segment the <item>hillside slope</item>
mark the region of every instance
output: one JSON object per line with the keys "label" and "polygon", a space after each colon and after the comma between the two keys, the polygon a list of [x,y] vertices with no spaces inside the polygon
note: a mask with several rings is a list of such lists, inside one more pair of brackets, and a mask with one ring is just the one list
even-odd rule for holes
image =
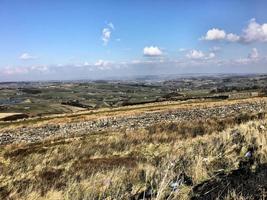
{"label": "hillside slope", "polygon": [[[261,99],[251,99],[234,102],[215,102],[204,105],[194,104],[185,106],[175,110],[170,104],[169,109],[144,111],[136,113],[127,111],[108,115],[98,120],[101,125],[95,129],[83,129],[85,133],[80,133],[79,123],[91,124],[98,116],[80,116],[64,121],[63,119],[32,125],[32,128],[19,125],[7,127],[1,130],[1,134],[26,135],[31,134],[27,137],[33,137],[41,130],[45,131],[44,127],[55,127],[48,131],[58,133],[64,126],[66,130],[77,131],[66,135],[48,135],[35,141],[10,140],[6,144],[1,146],[0,157],[0,199],[25,199],[29,200],[38,199],[139,199],[145,196],[155,199],[215,199],[238,199],[243,198],[264,199],[267,187],[266,179],[267,147],[267,120],[265,116],[266,109],[265,98]],[[252,154],[251,159],[247,159],[246,155],[250,150]]]}

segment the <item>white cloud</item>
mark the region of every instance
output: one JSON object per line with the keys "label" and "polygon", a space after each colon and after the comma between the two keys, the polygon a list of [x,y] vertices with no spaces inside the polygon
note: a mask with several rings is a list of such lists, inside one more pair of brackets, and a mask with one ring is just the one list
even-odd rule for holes
{"label": "white cloud", "polygon": [[243,29],[243,30],[242,34],[236,35],[238,34],[230,33],[226,33],[226,31],[216,28],[215,28],[208,30],[205,36],[200,39],[204,40],[210,40],[208,41],[217,40],[224,40],[230,42],[243,42],[247,43],[254,42],[267,42],[267,23],[265,23],[261,24],[257,23],[255,18],[252,18],[249,22],[247,27]]}
{"label": "white cloud", "polygon": [[102,40],[104,45],[107,45],[111,37],[111,33],[112,33],[110,29],[108,28],[104,28],[102,31]]}
{"label": "white cloud", "polygon": [[19,66],[21,67],[15,66],[8,66],[1,70],[0,74],[1,76],[1,74],[10,76],[15,75],[19,75],[28,74],[32,72],[36,72],[43,73],[48,72],[50,70],[48,66],[42,65],[37,65],[33,66]]}
{"label": "white cloud", "polygon": [[247,58],[238,58],[240,59],[236,59],[234,62],[235,65],[235,63],[239,64],[243,64],[243,65],[247,64],[251,62],[251,60]]}
{"label": "white cloud", "polygon": [[254,62],[256,62],[260,60],[260,56],[258,51],[257,48],[253,48],[246,58],[241,58],[236,60],[237,63],[244,64],[248,64]]}
{"label": "white cloud", "polygon": [[29,68],[30,71],[34,71],[45,72],[49,71],[49,70],[48,66],[42,65],[38,65],[40,66],[33,66]]}
{"label": "white cloud", "polygon": [[101,59],[97,61],[94,65],[96,67],[98,68],[96,69],[103,70],[107,70],[111,69],[111,65],[110,67],[111,62],[102,60]]}
{"label": "white cloud", "polygon": [[106,25],[108,27],[103,28],[102,33],[102,38],[101,38],[103,42],[104,45],[107,45],[109,42],[111,38],[112,32],[114,30],[115,30],[114,24],[111,22]]}
{"label": "white cloud", "polygon": [[226,35],[225,31],[224,30],[216,29],[218,28],[215,28],[208,30],[205,37],[202,39],[207,40],[220,40],[225,39]]}
{"label": "white cloud", "polygon": [[108,22],[108,26],[113,30],[115,29],[114,25],[111,21],[109,24]]}
{"label": "white cloud", "polygon": [[161,56],[163,54],[160,48],[156,46],[152,46],[148,47],[144,47],[143,52],[144,56],[148,56],[155,57]]}
{"label": "white cloud", "polygon": [[203,39],[201,40],[206,40],[210,41],[217,40],[225,40],[231,42],[236,42],[240,40],[240,36],[236,35],[237,34],[229,33],[227,34],[224,30],[216,28],[215,28],[208,30],[205,36],[201,38]]}
{"label": "white cloud", "polygon": [[261,24],[257,23],[255,19],[254,18],[250,20],[248,25],[243,31],[243,40],[246,42],[252,42],[256,41],[263,42],[267,42],[267,23]]}
{"label": "white cloud", "polygon": [[201,59],[205,57],[204,53],[202,51],[193,49],[193,50],[190,51],[186,56],[191,59]]}
{"label": "white cloud", "polygon": [[216,56],[214,52],[210,52],[212,53],[209,53],[207,58],[211,58],[209,59],[215,58],[215,56]]}
{"label": "white cloud", "polygon": [[251,53],[240,59],[222,59],[216,58],[214,52],[209,51],[207,52],[196,50],[199,53],[193,55],[200,55],[201,59],[190,59],[186,58],[172,59],[146,59],[118,62],[99,60],[96,63],[84,62],[74,65],[76,63],[59,65],[35,66],[9,66],[0,70],[0,80],[10,81],[11,80],[55,80],[86,79],[104,79],[108,77],[115,77],[117,76],[123,78],[128,76],[139,75],[141,71],[143,75],[156,74],[167,74],[190,73],[219,73],[244,72],[253,73],[257,72],[262,73],[266,73],[267,58],[259,55],[258,50],[252,49]]}
{"label": "white cloud", "polygon": [[230,33],[226,35],[226,40],[230,42],[236,42],[240,40],[240,36],[237,35],[232,33]]}
{"label": "white cloud", "polygon": [[216,56],[214,52],[206,53],[203,52],[199,50],[193,49],[194,50],[190,50],[186,55],[187,58],[197,60],[203,59],[201,60],[207,59],[211,59],[216,57],[214,56]]}
{"label": "white cloud", "polygon": [[37,58],[33,56],[28,53],[24,53],[20,55],[19,58],[19,59],[24,60],[30,60],[35,59]]}
{"label": "white cloud", "polygon": [[24,74],[28,73],[29,70],[27,68],[17,67],[5,67],[2,71],[1,69],[1,74],[11,76],[11,75]]}
{"label": "white cloud", "polygon": [[249,59],[254,59],[254,60],[259,58],[259,54],[257,48],[253,48],[251,52],[248,56]]}
{"label": "white cloud", "polygon": [[102,60],[101,59],[99,60],[95,63],[95,66],[105,66],[110,62]]}

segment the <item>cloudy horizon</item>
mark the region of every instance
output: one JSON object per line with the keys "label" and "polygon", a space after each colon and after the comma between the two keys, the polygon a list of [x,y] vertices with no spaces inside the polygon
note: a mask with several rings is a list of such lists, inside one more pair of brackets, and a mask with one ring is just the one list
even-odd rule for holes
{"label": "cloudy horizon", "polygon": [[0,59],[0,81],[66,80],[85,79],[100,79],[110,77],[121,77],[147,75],[200,73],[267,73],[267,16],[265,9],[267,5],[265,1],[194,1],[144,1],[138,0],[134,2],[116,1],[83,1],[71,2],[59,1],[55,2],[50,0],[44,1],[23,0],[11,2],[5,1],[0,2],[1,12],[0,22],[2,29],[0,36]]}

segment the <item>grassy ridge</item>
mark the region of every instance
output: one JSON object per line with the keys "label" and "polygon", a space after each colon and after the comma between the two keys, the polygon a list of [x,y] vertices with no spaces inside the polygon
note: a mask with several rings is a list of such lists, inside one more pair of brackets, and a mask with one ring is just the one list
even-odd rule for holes
{"label": "grassy ridge", "polygon": [[256,98],[242,99],[237,100],[211,101],[207,101],[203,102],[199,101],[185,102],[166,102],[150,103],[142,105],[128,106],[116,108],[108,109],[99,109],[92,111],[83,111],[72,114],[49,115],[45,117],[37,118],[32,118],[20,121],[8,122],[0,122],[0,128],[12,128],[29,125],[34,126],[42,125],[50,123],[68,123],[74,121],[79,121],[96,119],[108,117],[126,116],[131,115],[136,115],[141,114],[146,112],[167,111],[177,109],[183,109],[202,108],[213,107],[225,105],[229,105],[247,103],[256,103],[260,101],[264,101],[267,102],[267,97],[260,97]]}
{"label": "grassy ridge", "polygon": [[[109,131],[65,139],[53,140],[47,140],[41,143],[25,145],[21,144],[4,146],[0,151],[0,199],[48,199],[52,200],[61,199],[126,199],[151,185],[157,192],[155,199],[164,199],[170,192],[169,183],[177,174],[184,172],[192,178],[194,185],[211,178],[217,170],[230,171],[237,168],[239,162],[247,151],[248,147],[252,145],[257,149],[255,155],[257,162],[255,166],[261,163],[267,163],[267,130],[267,119],[262,116],[259,120],[256,116],[244,117],[240,120],[238,117],[222,121],[216,120],[189,122],[181,124],[171,123],[163,123],[154,125],[146,129],[130,132],[109,132]],[[182,186],[178,192],[171,192],[173,199],[189,199],[192,194],[192,186]],[[240,199],[242,194],[234,188],[228,188],[225,192],[225,199]]]}

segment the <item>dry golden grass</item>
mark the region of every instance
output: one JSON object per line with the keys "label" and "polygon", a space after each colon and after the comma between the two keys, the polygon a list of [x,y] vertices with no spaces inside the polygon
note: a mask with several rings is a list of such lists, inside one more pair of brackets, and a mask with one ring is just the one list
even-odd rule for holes
{"label": "dry golden grass", "polygon": [[113,117],[120,117],[133,115],[137,115],[150,112],[166,112],[175,110],[180,109],[207,108],[228,105],[232,105],[240,103],[240,104],[245,103],[256,103],[260,101],[264,101],[267,102],[267,97],[254,97],[256,98],[242,99],[231,100],[215,101],[204,101],[206,102],[198,101],[189,101],[181,102],[173,101],[175,102],[169,101],[165,102],[149,103],[141,105],[128,106],[116,108],[103,108],[95,110],[87,111],[83,111],[71,114],[65,114],[49,115],[45,117],[39,118],[32,118],[21,121],[10,123],[0,122],[0,129],[4,130],[6,128],[10,129],[20,127],[27,125],[34,127],[42,126],[46,124],[60,124],[69,123],[75,121],[85,121]]}
{"label": "dry golden grass", "polygon": [[[219,170],[229,171],[237,168],[239,162],[250,145],[257,147],[256,156],[259,163],[267,163],[267,119],[251,121],[237,125],[230,119],[222,129],[220,122],[212,121],[206,124],[200,123],[176,124],[164,123],[153,126],[149,129],[132,132],[105,132],[66,139],[48,140],[41,143],[9,145],[0,148],[0,199],[23,199],[27,200],[40,199],[46,199],[50,200],[61,199],[71,200],[78,199],[126,199],[151,185],[158,193],[155,199],[164,199],[170,193],[169,182],[173,177],[183,171],[192,178],[194,185],[212,177],[214,173]],[[172,199],[189,199],[191,194],[191,186],[183,186],[179,192],[172,193]],[[230,190],[226,199],[239,199],[246,198]],[[241,133],[235,136],[234,131]]]}
{"label": "dry golden grass", "polygon": [[19,115],[23,113],[0,113],[0,120],[7,117],[11,117],[15,115]]}

